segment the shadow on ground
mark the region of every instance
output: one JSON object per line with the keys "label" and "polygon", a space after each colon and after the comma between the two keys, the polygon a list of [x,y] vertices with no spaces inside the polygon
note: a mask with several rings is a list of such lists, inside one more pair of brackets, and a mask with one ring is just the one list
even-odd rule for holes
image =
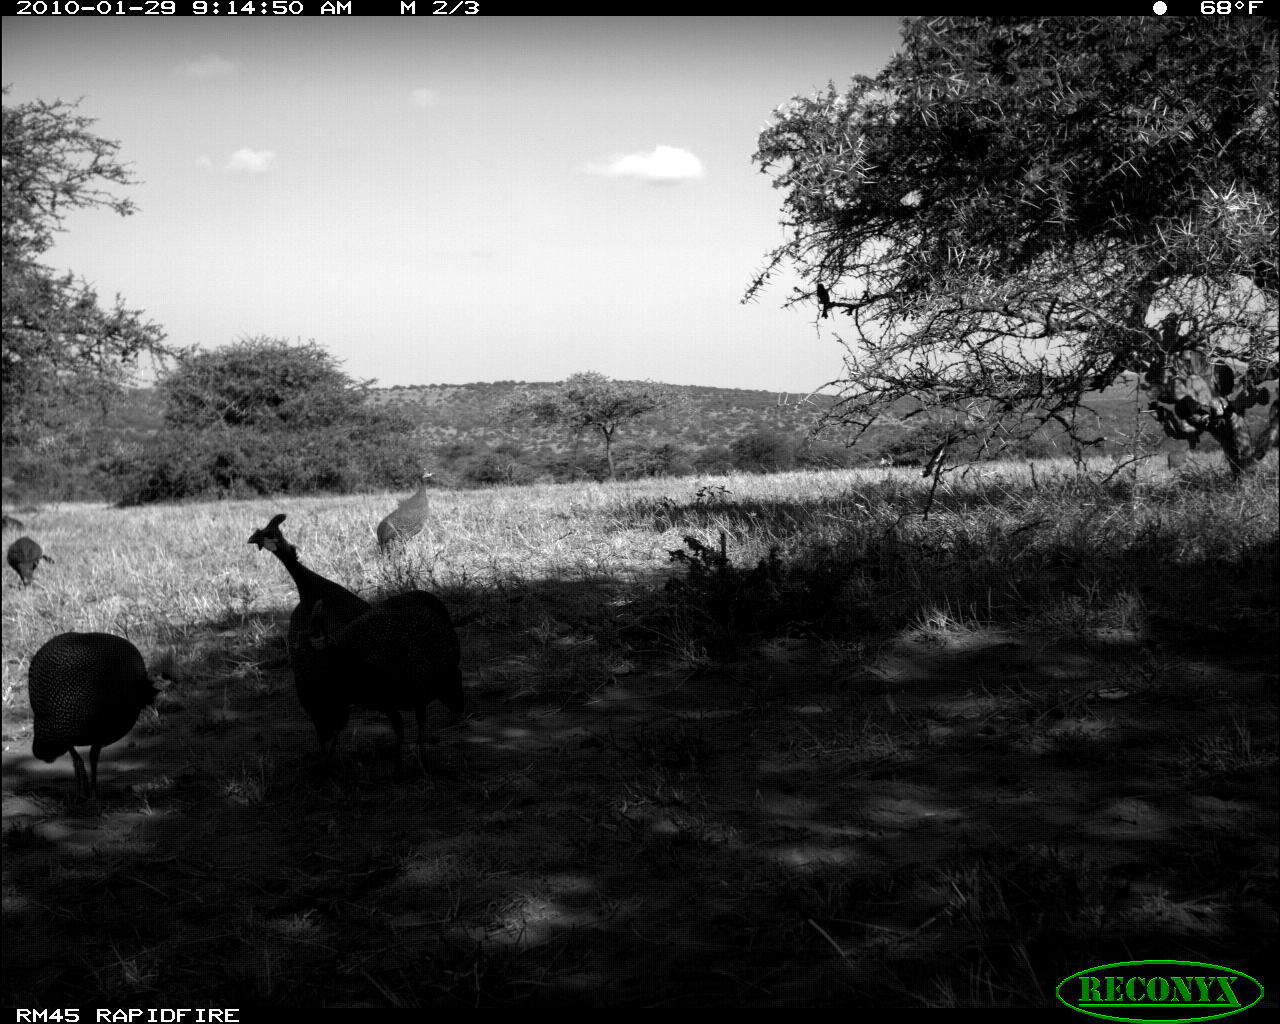
{"label": "shadow on ground", "polygon": [[284,617],[206,624],[175,682],[127,739],[103,754],[101,807],[74,804],[70,758],[46,766],[30,758],[29,723],[9,723],[4,768],[4,1000],[7,1005],[488,1006],[521,1003],[604,1005],[1047,1005],[1058,979],[1094,963],[1157,957],[1220,963],[1264,979],[1275,939],[1274,655],[1258,650],[1176,651],[1135,633],[1040,636],[978,632],[944,638],[918,630],[889,637],[766,638],[715,660],[667,635],[648,647],[625,641],[633,597],[609,581],[573,581],[575,600],[597,608],[594,625],[543,612],[561,606],[565,583],[552,581],[504,604],[479,595],[447,594],[454,607],[486,609],[461,628],[469,706],[461,721],[433,705],[427,772],[393,781],[390,727],[375,714],[356,712],[335,764],[319,762],[312,728],[298,707],[283,647]]}

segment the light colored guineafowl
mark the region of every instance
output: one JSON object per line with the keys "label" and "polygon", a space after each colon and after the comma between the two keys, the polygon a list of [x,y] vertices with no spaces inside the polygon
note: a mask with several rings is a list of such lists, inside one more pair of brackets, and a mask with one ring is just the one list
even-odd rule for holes
{"label": "light colored guineafowl", "polygon": [[404,541],[419,533],[426,522],[429,506],[426,492],[433,474],[424,470],[419,487],[415,493],[401,502],[396,509],[384,518],[375,529],[380,550],[384,550],[395,541]]}
{"label": "light colored guineafowl", "polygon": [[464,706],[460,662],[460,646],[449,612],[440,600],[426,592],[414,591],[389,598],[335,633],[328,628],[322,600],[313,611],[311,642],[323,660],[323,685],[319,689],[320,701],[327,706],[326,720],[341,729],[352,705],[382,712],[388,716],[397,737],[395,771],[400,777],[404,731],[400,710],[414,709],[417,725],[417,751],[420,764],[425,766],[425,733],[426,705],[437,699],[455,714],[461,714]]}
{"label": "light colored guineafowl", "polygon": [[322,754],[327,753],[331,742],[346,722],[347,714],[344,708],[339,716],[333,702],[322,698],[320,691],[324,657],[313,648],[310,639],[313,610],[323,599],[322,625],[333,635],[371,608],[368,603],[339,584],[320,575],[300,563],[295,547],[284,538],[278,526],[287,516],[279,514],[272,518],[267,526],[254,532],[248,542],[275,554],[297,585],[299,602],[291,613],[287,641],[289,655],[300,703],[315,726]]}
{"label": "light colored guineafowl", "polygon": [[49,556],[43,554],[41,546],[32,538],[25,536],[19,538],[12,543],[7,550],[7,562],[19,575],[24,587],[31,583],[34,572],[41,560],[53,562]]}
{"label": "light colored guineafowl", "polygon": [[[125,638],[111,634],[67,632],[54,637],[44,644],[31,659],[28,678],[28,692],[34,718],[33,756],[49,764],[69,750],[75,766],[77,796],[87,792],[97,799],[97,765],[102,748],[124,737],[134,725],[143,707],[149,705],[157,694],[139,650]],[[86,785],[84,764],[75,747],[90,745],[91,781]]]}

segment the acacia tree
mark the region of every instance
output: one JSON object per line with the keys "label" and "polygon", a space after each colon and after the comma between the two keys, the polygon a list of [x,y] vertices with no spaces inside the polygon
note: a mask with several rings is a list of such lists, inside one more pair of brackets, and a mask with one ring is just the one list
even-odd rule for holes
{"label": "acacia tree", "polygon": [[163,360],[175,352],[164,344],[164,331],[117,298],[112,308],[103,308],[93,287],[70,273],[58,274],[41,262],[70,209],[105,207],[125,217],[136,209],[129,200],[112,195],[108,187],[134,184],[130,172],[115,158],[120,145],[90,132],[94,120],[76,113],[77,103],[35,101],[2,108],[2,231],[3,287],[0,302],[4,343],[0,358],[0,379],[3,389],[3,443],[5,447],[48,441],[82,417],[86,403],[93,402],[105,411],[144,355]]}
{"label": "acacia tree", "polygon": [[213,350],[187,352],[159,382],[166,430],[115,469],[123,501],[128,504],[202,496],[213,497],[287,493],[344,492],[387,486],[420,476],[419,449],[412,436],[412,423],[392,408],[377,408],[369,402],[369,382],[350,379],[331,354],[314,343],[295,345],[280,339],[254,336]]}
{"label": "acacia tree", "polygon": [[517,392],[504,410],[505,415],[541,424],[566,426],[576,437],[585,431],[599,434],[604,444],[610,479],[615,478],[613,442],[616,431],[623,424],[670,403],[671,397],[664,387],[653,382],[636,383],[613,380],[600,373],[590,371],[574,374],[554,386],[535,392]]}
{"label": "acacia tree", "polygon": [[[286,340],[262,336],[246,338],[218,348],[187,353],[157,385],[165,403],[164,421],[171,429],[250,428],[271,432],[346,430],[353,423],[373,415],[368,403],[370,382],[351,379],[332,355],[316,343],[293,344]],[[403,430],[403,423],[397,420],[393,426]]]}
{"label": "acacia tree", "polygon": [[1271,398],[1262,382],[1277,375],[1277,35],[1260,19],[1047,18],[930,18],[903,23],[903,48],[879,75],[783,104],[762,132],[754,159],[782,191],[789,239],[772,252],[745,295],[751,300],[783,265],[796,265],[809,284],[786,304],[817,298],[819,315],[849,317],[837,418],[862,433],[892,407],[941,410],[953,437],[971,435],[986,452],[1025,438],[1050,419],[1061,424],[1077,443],[1095,444],[1079,414],[1087,395],[1136,372],[1166,433],[1192,442],[1206,431],[1221,443],[1235,473],[1263,456],[1277,434],[1277,406],[1262,437],[1249,437],[1245,409]]}

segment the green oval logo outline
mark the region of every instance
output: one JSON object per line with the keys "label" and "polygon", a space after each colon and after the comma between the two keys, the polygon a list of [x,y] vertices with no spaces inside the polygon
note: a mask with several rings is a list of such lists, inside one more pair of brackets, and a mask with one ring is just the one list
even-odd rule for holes
{"label": "green oval logo outline", "polygon": [[[1217,965],[1194,961],[1155,959],[1149,960],[1116,962],[1098,965],[1080,970],[1062,979],[1055,989],[1055,995],[1063,1005],[1079,1013],[1101,1019],[1132,1024],[1145,1024],[1150,1021],[1160,1021],[1166,1024],[1188,1024],[1221,1019],[1250,1009],[1262,999],[1265,993],[1262,985],[1251,976],[1241,971]],[[1073,979],[1110,968],[1168,964],[1204,968],[1245,979],[1254,985],[1257,993],[1252,1000],[1207,1016],[1177,1017],[1152,1014],[1148,1016],[1139,1017],[1104,1014],[1075,1005],[1063,997],[1062,988]],[[1153,1004],[1152,1009],[1156,1011],[1157,1005]]]}

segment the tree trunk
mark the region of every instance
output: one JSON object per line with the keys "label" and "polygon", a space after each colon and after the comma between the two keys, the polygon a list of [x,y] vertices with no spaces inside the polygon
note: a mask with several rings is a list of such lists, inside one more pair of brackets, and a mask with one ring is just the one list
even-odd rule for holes
{"label": "tree trunk", "polygon": [[611,432],[602,428],[602,432],[605,442],[606,456],[609,472],[609,480],[615,480],[615,468],[611,445]]}
{"label": "tree trunk", "polygon": [[1273,403],[1266,431],[1260,437],[1257,445],[1258,459],[1262,457],[1280,441],[1280,397]]}
{"label": "tree trunk", "polygon": [[1222,447],[1233,477],[1237,479],[1255,462],[1253,441],[1250,435],[1245,417],[1229,408],[1227,413],[1210,425],[1210,432]]}

